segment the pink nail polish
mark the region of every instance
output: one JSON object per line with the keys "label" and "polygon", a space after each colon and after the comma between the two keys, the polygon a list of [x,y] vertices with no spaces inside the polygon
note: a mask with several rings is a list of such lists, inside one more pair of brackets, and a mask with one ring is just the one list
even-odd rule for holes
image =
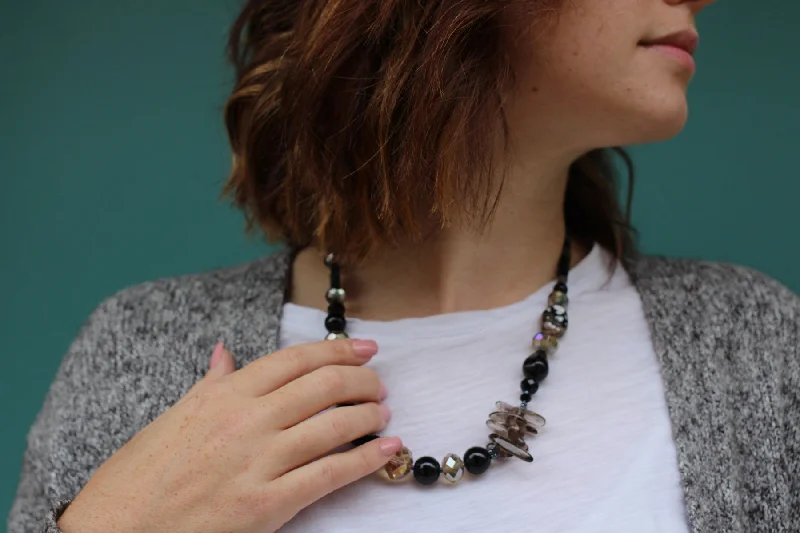
{"label": "pink nail polish", "polygon": [[376,342],[372,340],[355,340],[351,343],[356,356],[360,359],[367,360],[376,354],[378,350],[378,346]]}
{"label": "pink nail polish", "polygon": [[209,366],[210,368],[214,368],[219,362],[222,356],[223,351],[224,347],[222,342],[216,343],[216,345],[212,354]]}
{"label": "pink nail polish", "polygon": [[402,441],[397,437],[381,439],[380,444],[380,448],[382,453],[387,456],[391,456],[395,454],[402,449]]}

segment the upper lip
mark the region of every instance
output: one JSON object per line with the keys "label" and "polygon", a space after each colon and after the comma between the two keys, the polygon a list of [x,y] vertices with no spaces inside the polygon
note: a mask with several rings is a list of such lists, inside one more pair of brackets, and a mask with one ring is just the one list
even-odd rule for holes
{"label": "upper lip", "polygon": [[676,32],[651,40],[642,41],[642,44],[646,46],[657,45],[664,45],[673,46],[684,50],[693,56],[699,43],[699,34],[693,28],[680,31]]}

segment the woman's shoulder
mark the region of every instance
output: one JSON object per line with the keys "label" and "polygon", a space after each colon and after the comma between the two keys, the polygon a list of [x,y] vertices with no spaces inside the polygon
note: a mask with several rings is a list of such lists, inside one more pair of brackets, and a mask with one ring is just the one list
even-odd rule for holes
{"label": "woman's shoulder", "polygon": [[[707,261],[649,256],[641,256],[630,262],[628,270],[641,298],[645,317],[650,325],[654,343],[661,351],[675,353],[675,361],[683,361],[688,356],[706,359],[718,355],[725,360],[742,362],[755,358],[759,360],[783,361],[793,368],[797,366],[797,351],[800,340],[800,298],[783,284],[763,273],[751,268],[732,264]],[[796,369],[792,371],[800,378],[800,370]]]}
{"label": "woman's shoulder", "polygon": [[151,318],[161,313],[171,318],[177,309],[201,311],[207,308],[226,308],[227,304],[236,302],[240,304],[283,293],[287,279],[289,263],[289,253],[285,248],[281,248],[260,259],[242,264],[201,272],[157,279],[124,288],[107,298],[98,309],[114,310],[131,317],[147,314]]}
{"label": "woman's shoulder", "polygon": [[778,313],[787,318],[800,319],[800,297],[785,285],[764,273],[752,268],[735,264],[692,259],[642,255],[632,260],[628,269],[634,282],[644,296],[675,303],[682,302],[693,307],[724,312],[735,312],[740,308],[758,308],[765,313]]}

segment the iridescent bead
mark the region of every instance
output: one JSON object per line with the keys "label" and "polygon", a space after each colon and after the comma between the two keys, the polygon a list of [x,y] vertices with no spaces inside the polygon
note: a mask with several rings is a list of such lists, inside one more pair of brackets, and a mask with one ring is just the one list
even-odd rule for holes
{"label": "iridescent bead", "polygon": [[489,453],[485,448],[477,447],[472,447],[465,452],[464,459],[464,464],[467,471],[473,475],[479,475],[485,473],[491,464],[491,457]]}
{"label": "iridescent bead", "polygon": [[343,303],[346,298],[346,294],[343,288],[330,288],[326,294],[326,298],[329,303]]}
{"label": "iridescent bead", "polygon": [[350,337],[344,332],[339,332],[337,333],[330,333],[324,338],[327,340],[335,340],[346,339]]}
{"label": "iridescent bead", "polygon": [[388,478],[393,481],[398,481],[403,479],[411,473],[414,465],[412,455],[409,449],[404,447],[394,455],[384,467],[384,471]]}
{"label": "iridescent bead", "polygon": [[438,479],[441,472],[441,468],[437,460],[431,457],[421,457],[415,463],[413,469],[413,473],[416,480],[423,485],[433,485]]}
{"label": "iridescent bead", "polygon": [[566,309],[565,307],[558,305],[552,305],[543,313],[542,324],[543,333],[554,336],[559,337],[564,335],[568,327],[568,321]]}
{"label": "iridescent bead", "polygon": [[538,333],[533,339],[532,345],[534,350],[546,350],[549,354],[554,352],[558,346],[558,337],[546,335],[542,333]]}
{"label": "iridescent bead", "polygon": [[566,293],[559,291],[553,291],[549,297],[549,305],[554,305],[567,306],[569,301]]}
{"label": "iridescent bead", "polygon": [[444,479],[451,483],[457,483],[463,476],[465,469],[463,461],[455,454],[447,454],[442,461],[442,472]]}

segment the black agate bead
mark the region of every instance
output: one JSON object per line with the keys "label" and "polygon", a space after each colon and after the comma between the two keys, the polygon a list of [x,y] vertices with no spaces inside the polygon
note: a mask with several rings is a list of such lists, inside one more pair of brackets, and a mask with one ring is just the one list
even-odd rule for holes
{"label": "black agate bead", "polygon": [[440,475],[441,470],[439,462],[434,458],[425,456],[427,457],[418,458],[413,467],[413,475],[418,482],[423,485],[430,485],[436,483]]}
{"label": "black agate bead", "polygon": [[522,393],[531,395],[535,394],[538,390],[539,386],[538,382],[534,379],[530,378],[527,378],[522,381],[520,385]]}
{"label": "black agate bead", "polygon": [[526,359],[523,365],[523,372],[526,377],[534,380],[538,383],[545,379],[549,372],[549,366],[547,360],[547,354],[544,350],[539,350]]}
{"label": "black agate bead", "polygon": [[491,455],[487,449],[479,447],[475,447],[468,449],[464,456],[464,463],[467,471],[473,475],[479,475],[485,473],[488,469],[491,463]]}
{"label": "black agate bead", "polygon": [[328,331],[332,333],[336,333],[343,332],[346,327],[346,319],[342,316],[335,316],[331,315],[326,318],[325,322],[325,326]]}

